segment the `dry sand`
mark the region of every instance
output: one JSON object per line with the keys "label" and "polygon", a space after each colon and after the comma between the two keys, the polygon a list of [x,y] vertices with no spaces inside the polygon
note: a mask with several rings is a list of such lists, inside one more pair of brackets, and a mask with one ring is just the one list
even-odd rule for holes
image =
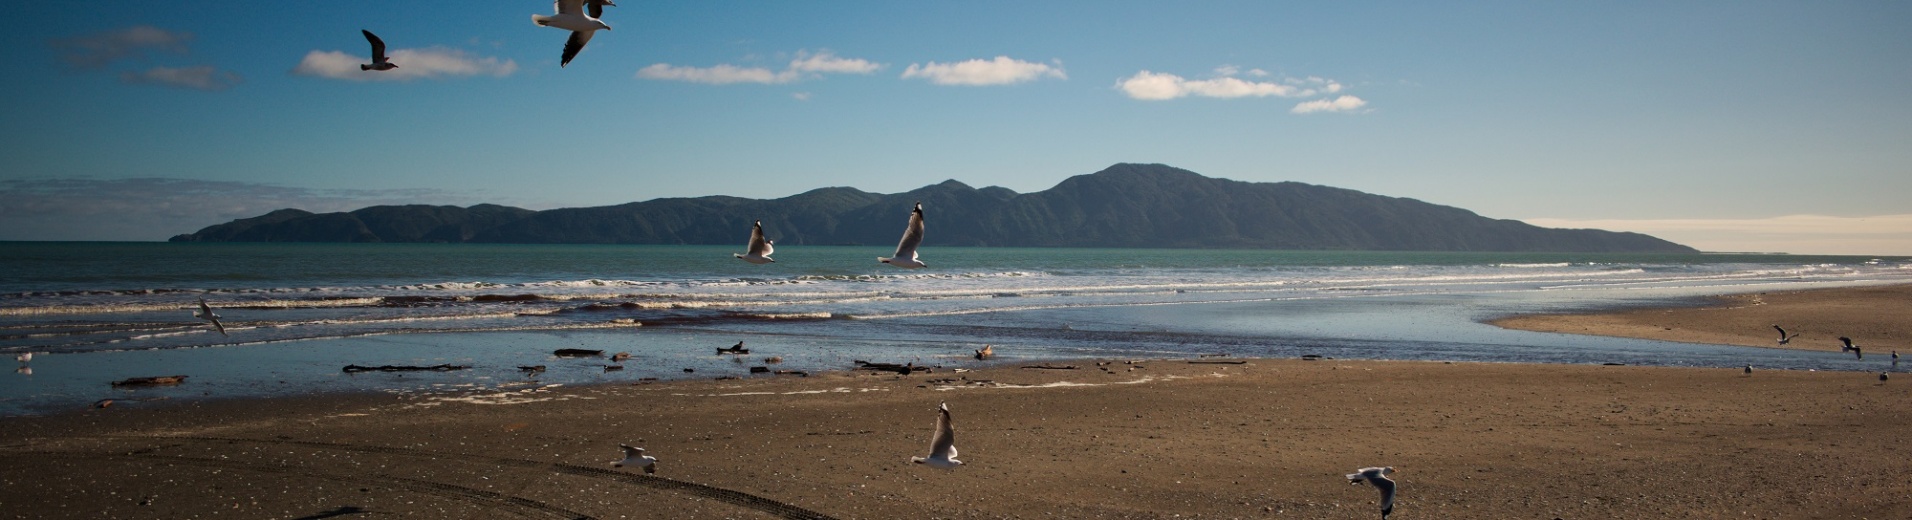
{"label": "dry sand", "polygon": [[[1841,336],[1849,337],[1870,355],[1887,355],[1890,350],[1904,350],[1912,356],[1912,285],[1885,286],[1744,294],[1717,297],[1700,307],[1638,309],[1606,313],[1516,316],[1491,322],[1501,327],[1533,331],[1600,335],[1686,342],[1813,350],[1839,351]],[[1798,337],[1785,345],[1778,345],[1777,324]]]}
{"label": "dry sand", "polygon": [[[1340,476],[1363,466],[1394,465],[1401,495],[1394,518],[1906,518],[1912,515],[1912,486],[1906,483],[1912,376],[1882,384],[1872,374],[1667,368],[1321,360],[1250,360],[1238,366],[1157,359],[1136,364],[1075,361],[1076,370],[1032,370],[1009,365],[957,374],[944,370],[904,377],[852,373],[481,393],[464,396],[351,396],[170,404],[139,403],[66,415],[0,421],[0,518],[1241,518],[1370,519],[1379,516],[1375,489],[1350,485]],[[925,454],[938,402],[951,405],[963,467],[947,471],[909,464],[909,456]],[[658,480],[609,470],[619,442],[640,445],[661,460]]]}

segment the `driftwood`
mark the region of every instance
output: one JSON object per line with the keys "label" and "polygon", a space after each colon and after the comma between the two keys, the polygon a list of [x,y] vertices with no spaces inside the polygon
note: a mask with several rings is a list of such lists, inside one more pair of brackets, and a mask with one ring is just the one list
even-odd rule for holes
{"label": "driftwood", "polygon": [[459,365],[442,364],[430,366],[410,366],[390,365],[372,366],[350,365],[343,367],[343,372],[348,373],[366,372],[370,371],[385,372],[426,371],[447,371],[468,369],[470,366]]}
{"label": "driftwood", "polygon": [[857,360],[858,369],[865,370],[895,372],[903,375],[907,375],[917,372],[932,372],[931,367],[923,366],[914,366],[913,362],[908,364],[880,363],[873,363]]}
{"label": "driftwood", "polygon": [[1026,369],[1060,370],[1074,370],[1078,368],[1073,365],[1054,365],[1044,364],[1042,365],[1031,365],[1020,367]]}
{"label": "driftwood", "polygon": [[183,375],[175,375],[173,376],[139,377],[124,379],[110,384],[115,387],[135,387],[158,386],[169,386],[181,384],[189,376]]}
{"label": "driftwood", "polygon": [[579,349],[567,348],[554,351],[554,355],[560,357],[590,357],[601,356],[604,351],[600,350]]}
{"label": "driftwood", "polygon": [[760,373],[769,373],[770,369],[765,366],[754,366],[749,368],[749,372],[753,374]]}

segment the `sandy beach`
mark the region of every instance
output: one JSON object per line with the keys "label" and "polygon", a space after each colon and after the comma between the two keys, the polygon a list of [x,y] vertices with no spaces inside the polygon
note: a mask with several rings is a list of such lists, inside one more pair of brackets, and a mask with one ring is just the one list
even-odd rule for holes
{"label": "sandy beach", "polygon": [[[132,403],[60,416],[8,419],[0,434],[0,517],[37,518],[1376,518],[1378,493],[1340,477],[1362,466],[1394,465],[1401,492],[1394,518],[1905,518],[1912,512],[1905,482],[1912,379],[1879,383],[1873,374],[1634,367],[1257,359],[1224,365],[1176,360],[1071,362],[1075,369],[996,368],[910,375],[851,373],[591,387],[528,387],[457,394],[352,396],[186,403]],[[962,467],[947,472],[907,462],[926,452],[936,404],[952,408]],[[643,446],[661,461],[656,479],[610,468],[620,442]]]}
{"label": "sandy beach", "polygon": [[[1573,334],[1589,334],[1659,340],[1792,349],[1839,351],[1839,337],[1850,337],[1868,356],[1877,355],[1885,359],[1893,349],[1912,354],[1912,285],[1887,286],[1742,294],[1716,297],[1704,305],[1694,307],[1634,309],[1607,313],[1526,315],[1496,320],[1492,324],[1512,329]],[[1798,337],[1781,346],[1775,324]]]}

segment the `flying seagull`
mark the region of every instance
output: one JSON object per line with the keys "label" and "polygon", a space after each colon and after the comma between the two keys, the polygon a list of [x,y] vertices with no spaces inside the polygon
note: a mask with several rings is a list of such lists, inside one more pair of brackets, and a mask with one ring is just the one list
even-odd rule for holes
{"label": "flying seagull", "polygon": [[611,463],[613,467],[635,466],[643,468],[644,472],[648,474],[654,474],[656,471],[656,465],[657,459],[650,456],[644,455],[645,449],[634,447],[627,445],[621,444],[619,445],[625,454],[625,458]]}
{"label": "flying seagull", "polygon": [[198,302],[200,310],[195,313],[195,317],[205,320],[211,323],[222,336],[229,336],[226,332],[222,324],[218,321],[220,316],[215,314],[203,298],[200,298]]}
{"label": "flying seagull", "polygon": [[1395,471],[1393,467],[1369,467],[1360,469],[1357,473],[1345,475],[1351,484],[1357,485],[1366,482],[1372,483],[1381,493],[1381,507],[1382,519],[1385,520],[1392,511],[1396,492],[1395,482],[1386,476]]}
{"label": "flying seagull", "polygon": [[360,64],[362,71],[376,70],[383,71],[398,68],[397,64],[390,63],[386,54],[386,44],[377,36],[367,30],[362,29],[362,33],[371,45],[371,52],[372,64]]}
{"label": "flying seagull", "polygon": [[1841,352],[1853,352],[1858,359],[1863,359],[1862,348],[1853,344],[1849,337],[1842,337],[1837,338],[1842,342]]}
{"label": "flying seagull", "polygon": [[600,20],[603,5],[616,5],[608,0],[589,0],[590,11],[588,15],[583,11],[587,0],[555,0],[554,5],[556,16],[532,15],[532,19],[536,25],[564,29],[572,32],[564,47],[561,59],[561,67],[567,65],[589,41],[597,30],[608,30],[612,28]]}
{"label": "flying seagull", "polygon": [[1780,336],[1778,340],[1778,344],[1784,345],[1788,343],[1798,335],[1795,334],[1789,335],[1785,330],[1777,325],[1772,326],[1779,332]]}
{"label": "flying seagull", "polygon": [[952,469],[965,463],[954,458],[958,456],[958,451],[954,445],[954,436],[950,412],[945,402],[939,408],[939,412],[931,445],[931,450],[928,457],[912,457],[911,462],[919,464],[923,464],[942,469]]}
{"label": "flying seagull", "polygon": [[924,226],[922,206],[919,200],[915,205],[910,217],[908,226],[893,256],[888,258],[878,257],[879,262],[903,268],[919,268],[928,267],[926,263],[920,262],[917,257],[917,249],[923,238]]}
{"label": "flying seagull", "polygon": [[754,222],[746,254],[733,254],[734,257],[753,264],[760,264],[772,263],[776,261],[768,257],[774,252],[774,242],[764,238],[762,225],[760,220]]}

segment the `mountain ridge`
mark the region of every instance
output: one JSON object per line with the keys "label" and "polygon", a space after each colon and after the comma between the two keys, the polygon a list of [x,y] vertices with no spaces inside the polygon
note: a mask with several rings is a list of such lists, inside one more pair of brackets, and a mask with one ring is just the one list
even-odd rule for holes
{"label": "mountain ridge", "polygon": [[1598,230],[1542,228],[1514,220],[1492,219],[1461,208],[1292,181],[1262,183],[1213,178],[1166,165],[1122,163],[1094,173],[1068,177],[1050,189],[1025,194],[994,186],[977,189],[953,179],[896,194],[879,194],[848,187],[823,187],[772,200],[721,196],[655,199],[609,206],[532,210],[489,204],[468,207],[415,205],[366,207],[349,212],[321,213],[284,209],[175,236],[174,242],[445,242],[633,244],[740,244],[753,221],[761,219],[777,245],[888,245],[897,240],[911,204],[921,200],[926,210],[927,246],[1102,247],[1551,252],[1695,252],[1693,248],[1641,234]]}

